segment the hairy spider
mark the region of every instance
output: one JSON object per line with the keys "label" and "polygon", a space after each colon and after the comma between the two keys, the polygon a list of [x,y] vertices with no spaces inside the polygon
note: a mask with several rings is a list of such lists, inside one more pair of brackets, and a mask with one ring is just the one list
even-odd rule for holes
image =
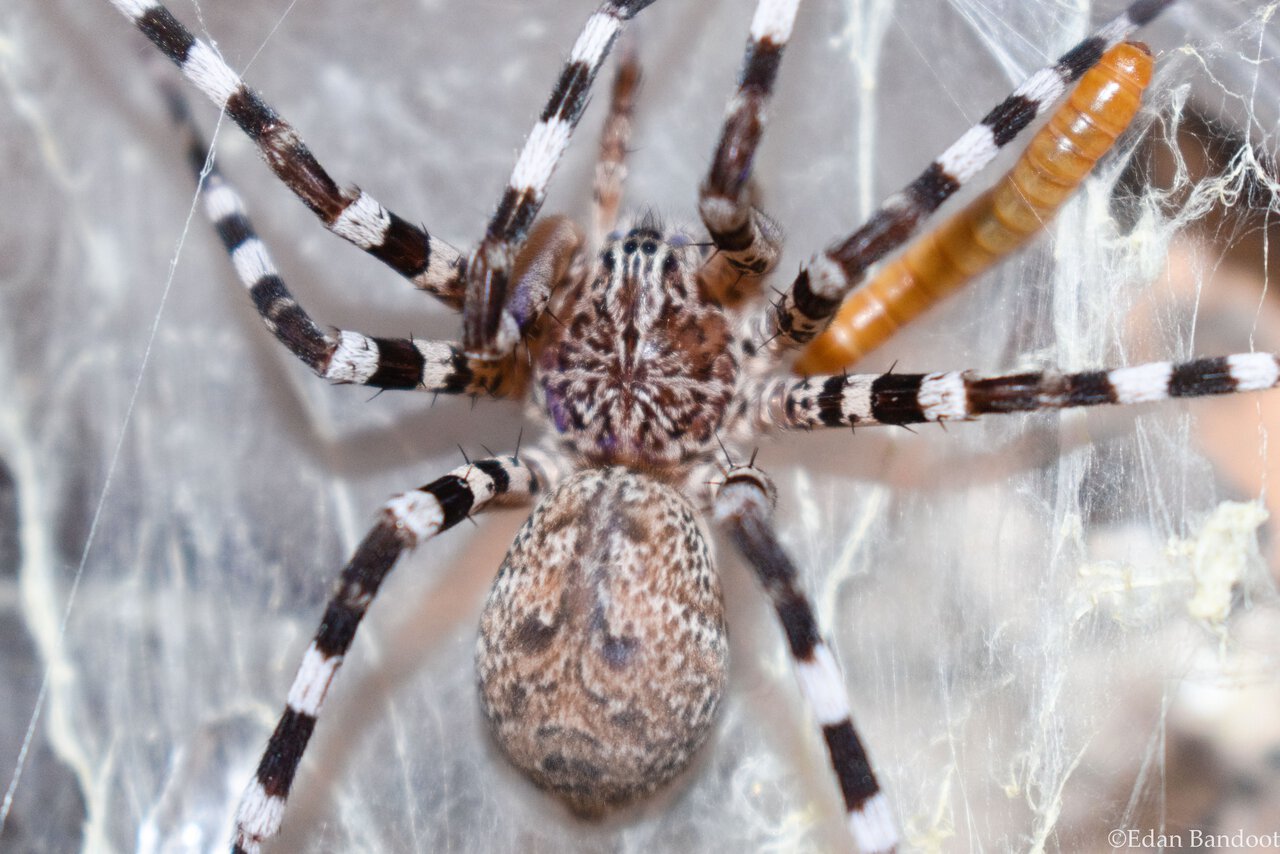
{"label": "hairy spider", "polygon": [[[464,312],[463,346],[330,333],[314,324],[288,295],[230,188],[216,171],[205,177],[206,205],[268,325],[306,363],[328,379],[383,387],[518,395],[527,390],[550,423],[552,440],[523,454],[469,463],[444,478],[391,502],[355,556],[290,695],[289,706],[241,812],[241,841],[246,847],[273,831],[312,720],[367,600],[398,553],[501,498],[549,492],[514,545],[486,611],[481,663],[487,709],[508,754],[580,811],[593,812],[642,793],[679,770],[706,731],[723,678],[723,633],[698,514],[710,509],[759,572],[779,609],[807,693],[826,732],[855,831],[871,850],[888,846],[893,838],[872,777],[845,717],[842,683],[767,521],[773,488],[741,449],[765,428],[948,420],[986,411],[1144,399],[1169,391],[1205,393],[1261,384],[1273,369],[1263,358],[1247,355],[1183,370],[1173,377],[1154,369],[1093,376],[1028,392],[1029,377],[978,385],[958,375],[790,380],[775,376],[783,352],[807,341],[830,315],[855,273],[888,249],[887,241],[814,265],[791,285],[778,309],[749,304],[727,311],[707,295],[771,269],[777,250],[772,225],[749,206],[747,178],[757,133],[755,110],[766,102],[794,4],[761,3],[738,94],[705,184],[701,211],[716,250],[644,217],[608,238],[614,169],[600,179],[601,225],[586,239],[562,218],[533,221],[547,180],[586,97],[587,73],[567,73],[523,154],[485,240],[466,260],[361,195],[344,195],[326,181],[285,126],[249,97],[211,51],[188,39],[150,3],[116,2],[259,143],[274,168],[332,228]],[[645,740],[671,743],[662,755],[573,755],[523,724],[503,734],[531,703],[522,695],[538,676],[513,677],[524,657],[565,654],[573,631],[602,670],[598,678],[627,692],[608,721],[592,720],[568,698],[553,693],[555,713],[574,718],[580,734],[590,723],[646,732]],[[589,554],[596,563],[679,568],[691,576],[664,611],[661,591],[642,598],[675,628],[650,637],[642,605],[613,616],[599,581],[544,580],[520,597],[519,584],[577,563],[548,559],[559,551]],[[648,3],[617,3],[595,16],[574,55],[595,73],[617,24]],[[916,184],[916,201],[934,205],[968,174],[946,160]],[[899,242],[924,205],[915,204],[901,217],[872,219]],[[688,695],[646,707],[654,685],[668,687],[683,677]],[[640,662],[652,651],[661,670],[682,654],[707,666],[648,672]],[[688,634],[697,652],[661,653],[669,634]],[[663,713],[688,727],[667,733]],[[1156,4],[1137,4],[1140,18],[1154,13]],[[205,147],[192,143],[201,166]],[[1037,110],[1020,109],[1018,124]]]}

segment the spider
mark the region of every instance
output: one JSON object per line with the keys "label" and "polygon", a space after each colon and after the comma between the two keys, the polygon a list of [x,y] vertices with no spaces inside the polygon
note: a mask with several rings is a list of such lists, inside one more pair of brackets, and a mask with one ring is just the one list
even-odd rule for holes
{"label": "spider", "polygon": [[[718,447],[712,447],[712,444],[705,436],[703,440],[705,448],[700,453],[704,451],[710,453],[710,456],[718,458],[721,457],[721,452],[718,451]],[[745,462],[748,456],[743,453],[740,454],[735,447],[731,459],[740,462]],[[730,429],[723,430],[723,432],[726,436],[726,440],[730,440],[734,438]],[[210,196],[214,196],[217,188],[215,187],[206,187],[206,191]],[[548,462],[542,462],[538,465],[543,465],[544,469],[548,469],[552,463]],[[544,324],[545,328],[547,328],[547,334],[555,334],[550,331],[550,324]],[[560,315],[564,312],[558,309],[553,309],[554,314]],[[644,254],[644,250],[643,241],[641,241],[640,246],[641,254]],[[484,466],[477,462],[476,464],[479,468],[480,472],[484,470]],[[626,232],[623,236],[623,244],[621,248],[625,249],[625,242]],[[679,247],[683,250],[691,250],[691,248],[699,248],[697,247]],[[643,238],[644,234],[637,233],[636,238]],[[533,458],[538,458],[530,454],[526,457]],[[553,238],[557,235],[553,233],[549,236]],[[471,471],[470,467],[466,466],[466,470]],[[694,255],[694,252],[690,251],[690,255]],[[544,470],[544,474],[548,474],[550,473]],[[700,256],[697,262],[701,261]],[[621,651],[625,653],[625,648]],[[645,223],[639,223],[642,225]],[[471,476],[477,476],[476,474]],[[755,476],[754,474],[749,476]],[[622,644],[624,648],[625,644]]]}

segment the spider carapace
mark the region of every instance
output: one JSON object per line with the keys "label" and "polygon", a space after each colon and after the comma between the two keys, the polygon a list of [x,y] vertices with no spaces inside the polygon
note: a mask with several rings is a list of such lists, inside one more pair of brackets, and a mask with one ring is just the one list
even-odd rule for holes
{"label": "spider carapace", "polygon": [[776,430],[966,420],[982,415],[1268,389],[1280,381],[1276,357],[1258,353],[1072,374],[1047,371],[984,378],[965,371],[919,374],[790,376],[788,356],[821,333],[870,267],[908,240],[922,222],[1114,47],[1172,1],[1141,0],[1020,86],[854,231],[814,257],[770,303],[762,295],[781,248],[778,228],[752,204],[751,165],[799,0],[759,0],[743,63],[698,200],[702,229],[695,236],[666,232],[648,215],[614,233],[639,64],[630,52],[619,66],[595,175],[595,226],[586,237],[564,217],[538,218],[549,178],[568,145],[598,71],[625,22],[654,0],[606,0],[588,19],[474,252],[460,253],[356,188],[340,188],[283,118],[155,0],[110,0],[255,142],[271,170],[333,231],[463,314],[462,343],[372,336],[318,325],[287,289],[235,192],[214,167],[180,97],[171,98],[197,172],[203,176],[205,207],[268,330],[317,374],[333,382],[445,393],[524,397],[547,433],[525,452],[476,460],[387,502],[346,565],[287,696],[286,707],[237,810],[234,850],[253,851],[279,831],[289,791],[331,684],[378,589],[400,555],[495,503],[535,505],[500,569],[484,610],[477,656],[483,706],[504,753],[527,774],[582,815],[596,815],[652,791],[678,774],[707,736],[726,684],[726,626],[707,528],[718,527],[754,571],[776,611],[804,695],[821,730],[851,837],[864,852],[893,850],[897,824],[850,717],[844,679],[772,522],[773,484],[744,452],[756,436]]}
{"label": "spider carapace", "polygon": [[609,240],[600,256],[597,274],[567,288],[556,314],[563,321],[550,324],[537,364],[534,397],[550,416],[555,431],[576,453],[594,464],[666,469],[705,457],[715,446],[738,381],[738,357],[733,353],[731,324],[722,307],[701,297],[696,274],[703,254],[684,236],[668,239],[651,224],[643,224]]}

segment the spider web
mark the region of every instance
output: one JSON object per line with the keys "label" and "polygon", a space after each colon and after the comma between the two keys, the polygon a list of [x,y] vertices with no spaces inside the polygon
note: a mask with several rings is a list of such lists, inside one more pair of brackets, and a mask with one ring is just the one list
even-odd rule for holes
{"label": "spider web", "polygon": [[[517,406],[326,388],[289,360],[261,329],[206,223],[190,215],[193,190],[145,67],[152,53],[105,2],[15,0],[0,17],[0,163],[6,172],[0,270],[0,768],[12,791],[0,837],[4,851],[217,851],[337,570],[385,496],[431,479],[482,448],[512,449],[522,420]],[[1108,830],[1268,830],[1277,826],[1280,675],[1273,590],[1257,544],[1274,556],[1272,527],[1259,527],[1275,402],[1257,397],[1129,411],[999,418],[949,429],[791,437],[762,443],[760,461],[780,482],[779,518],[847,672],[853,707],[912,850],[1105,850]],[[820,743],[798,698],[773,618],[749,573],[723,556],[734,660],[724,717],[695,769],[669,794],[600,826],[582,826],[528,787],[493,754],[477,709],[470,658],[482,596],[522,516],[508,511],[437,540],[401,564],[360,636],[299,777],[279,851],[824,850],[843,845],[840,811]],[[1158,52],[1158,78],[1134,132],[1042,240],[869,359],[862,370],[1086,368],[1250,349],[1280,351],[1278,312],[1246,280],[1265,280],[1266,218],[1276,203],[1252,153],[1274,151],[1280,89],[1271,6],[1187,0],[1142,35]],[[328,168],[462,247],[477,234],[591,2],[225,2],[180,2],[173,11],[205,34],[297,126]],[[806,4],[784,67],[770,132],[756,167],[768,209],[788,231],[784,275],[906,180],[1021,79],[1122,4],[871,1]],[[645,72],[627,201],[688,220],[741,53],[751,2],[657,3],[638,21]],[[454,318],[324,231],[270,179],[241,135],[228,128],[217,150],[291,285],[317,318],[376,334],[451,337]],[[586,220],[594,142],[605,98],[596,98],[546,205]],[[1207,177],[1189,170],[1214,138],[1201,128],[1183,156],[1173,144],[1198,114],[1226,139]],[[1163,165],[1172,177],[1153,190],[1147,179]]]}

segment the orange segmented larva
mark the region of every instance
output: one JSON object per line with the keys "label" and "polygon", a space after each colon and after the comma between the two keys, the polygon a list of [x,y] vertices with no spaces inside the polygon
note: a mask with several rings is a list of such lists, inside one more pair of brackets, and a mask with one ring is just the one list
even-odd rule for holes
{"label": "orange segmented larva", "polygon": [[1049,221],[1134,118],[1151,77],[1153,61],[1147,46],[1131,42],[1116,45],[1082,78],[1065,103],[1033,139],[1013,169],[995,186],[939,227],[915,241],[901,256],[884,266],[877,276],[847,298],[829,327],[810,344],[794,367],[797,374],[831,373],[852,364],[893,335],[903,325],[1025,243]]}

